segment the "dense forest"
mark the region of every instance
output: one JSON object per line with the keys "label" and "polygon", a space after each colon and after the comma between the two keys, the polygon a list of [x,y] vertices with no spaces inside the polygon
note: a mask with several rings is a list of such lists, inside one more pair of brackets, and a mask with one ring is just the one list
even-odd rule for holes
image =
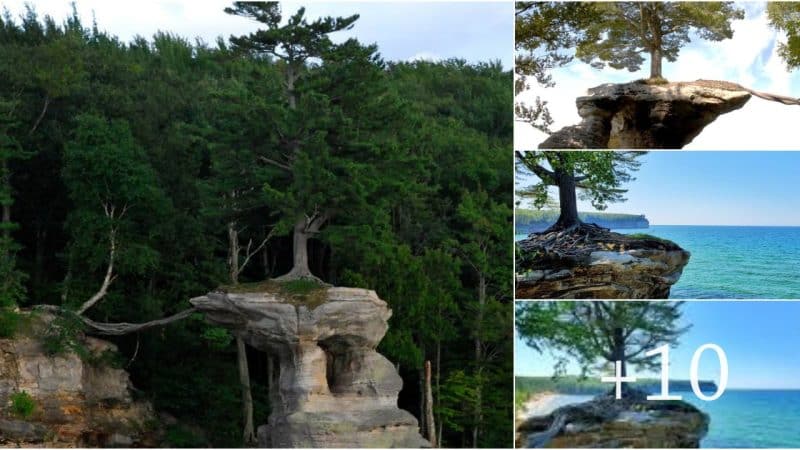
{"label": "dense forest", "polygon": [[[100,322],[148,322],[188,309],[188,299],[228,283],[259,281],[297,271],[297,224],[306,219],[307,270],[329,284],[373,289],[394,309],[389,331],[379,350],[398,366],[405,383],[399,405],[420,417],[421,379],[426,359],[434,365],[434,413],[441,447],[505,447],[511,445],[512,415],[512,123],[512,75],[497,62],[470,64],[461,60],[405,63],[383,61],[376,47],[350,39],[334,45],[327,33],[358,25],[357,16],[308,22],[300,9],[279,29],[274,16],[251,16],[268,24],[255,35],[193,43],[168,31],[124,42],[73,14],[62,22],[29,9],[20,19],[6,13],[0,20],[0,188],[3,233],[0,237],[0,324],[11,324],[15,309],[54,304]],[[242,414],[234,337],[195,314],[167,326],[114,337],[139,393],[179,420],[166,433],[173,446],[242,446]],[[249,348],[248,354],[257,426],[268,416],[266,357]],[[49,339],[54,351],[69,351],[70,335],[94,332],[82,322],[65,321]],[[227,12],[247,15],[240,4]],[[99,293],[103,300],[87,306]]]}

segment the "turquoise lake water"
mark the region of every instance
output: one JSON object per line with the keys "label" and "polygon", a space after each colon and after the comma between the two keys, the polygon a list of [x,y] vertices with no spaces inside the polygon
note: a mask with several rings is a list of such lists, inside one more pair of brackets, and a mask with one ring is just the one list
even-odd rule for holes
{"label": "turquoise lake water", "polygon": [[701,447],[710,448],[800,448],[800,391],[758,390],[734,390],[728,389],[718,400],[707,402],[698,399],[691,393],[681,393],[684,399],[708,414],[711,420],[708,435],[701,441]]}
{"label": "turquoise lake water", "polygon": [[[800,227],[766,227],[655,225],[647,229],[636,229],[614,230],[623,233],[645,233],[674,241],[691,253],[691,257],[681,277],[671,290],[670,298],[696,299],[753,298],[800,299]],[[517,240],[526,237],[517,234]]]}

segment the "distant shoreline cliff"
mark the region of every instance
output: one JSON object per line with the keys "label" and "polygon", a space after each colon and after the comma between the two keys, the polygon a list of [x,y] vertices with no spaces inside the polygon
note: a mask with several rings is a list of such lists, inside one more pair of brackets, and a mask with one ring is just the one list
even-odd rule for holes
{"label": "distant shoreline cliff", "polygon": [[[527,393],[540,392],[551,392],[566,395],[602,395],[613,389],[613,385],[601,382],[596,378],[590,378],[582,379],[578,377],[566,375],[557,378],[547,377],[516,376],[517,395],[526,396]],[[651,395],[660,392],[662,380],[653,378],[641,378],[630,385]],[[671,393],[692,392],[691,382],[685,379],[669,379],[669,389]],[[709,380],[698,380],[699,388],[704,392],[713,392],[717,390],[716,382]]]}
{"label": "distant shoreline cliff", "polygon": [[[613,229],[649,228],[649,222],[645,215],[607,213],[601,212],[580,212],[579,216],[582,221],[586,223],[593,223],[602,227]],[[557,221],[559,213],[559,210],[542,210],[516,209],[515,230],[515,234],[528,234],[543,231]]]}

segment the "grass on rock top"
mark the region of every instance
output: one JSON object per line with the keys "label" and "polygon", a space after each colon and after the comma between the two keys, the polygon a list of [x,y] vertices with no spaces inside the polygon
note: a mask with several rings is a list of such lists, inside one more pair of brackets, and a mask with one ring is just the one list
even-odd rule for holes
{"label": "grass on rock top", "polygon": [[633,239],[651,240],[659,242],[666,244],[672,244],[677,245],[672,241],[649,234],[645,233],[633,233],[631,234],[627,234],[627,236]]}
{"label": "grass on rock top", "polygon": [[283,298],[285,303],[289,303],[298,306],[305,306],[310,309],[314,309],[327,301],[327,291],[329,286],[320,283],[313,280],[303,279],[298,279],[284,282],[273,280],[249,283],[242,283],[235,285],[222,285],[219,289],[231,293],[254,293],[263,292],[270,293],[279,297]]}

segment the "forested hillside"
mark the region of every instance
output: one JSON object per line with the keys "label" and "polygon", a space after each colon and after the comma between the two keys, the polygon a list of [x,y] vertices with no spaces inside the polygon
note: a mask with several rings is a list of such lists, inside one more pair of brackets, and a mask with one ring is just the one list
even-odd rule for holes
{"label": "forested hillside", "polygon": [[[297,65],[227,38],[213,44],[195,43],[167,32],[125,43],[74,15],[65,20],[39,17],[31,9],[24,18],[0,18],[0,198],[3,234],[0,239],[0,323],[12,323],[13,308],[49,304],[75,310],[101,290],[104,298],[85,313],[101,322],[146,322],[188,309],[188,299],[232,281],[259,281],[283,275],[293,268],[293,231],[299,219],[321,217],[309,234],[308,269],[330,284],[374,289],[393,309],[389,332],[379,348],[400,370],[405,386],[399,404],[419,417],[424,361],[433,362],[435,413],[443,447],[510,447],[512,420],[512,150],[512,75],[497,63],[469,64],[463,61],[398,63],[383,61],[376,47],[353,40],[318,47],[319,56]],[[174,446],[238,446],[242,444],[241,404],[235,341],[225,330],[207,325],[198,313],[184,320],[116,338],[135,386],[161,411],[179,418],[168,434]],[[268,413],[266,357],[251,349],[248,353],[257,425],[265,422]],[[67,321],[51,338],[56,351],[69,346],[70,334],[94,331]]]}

